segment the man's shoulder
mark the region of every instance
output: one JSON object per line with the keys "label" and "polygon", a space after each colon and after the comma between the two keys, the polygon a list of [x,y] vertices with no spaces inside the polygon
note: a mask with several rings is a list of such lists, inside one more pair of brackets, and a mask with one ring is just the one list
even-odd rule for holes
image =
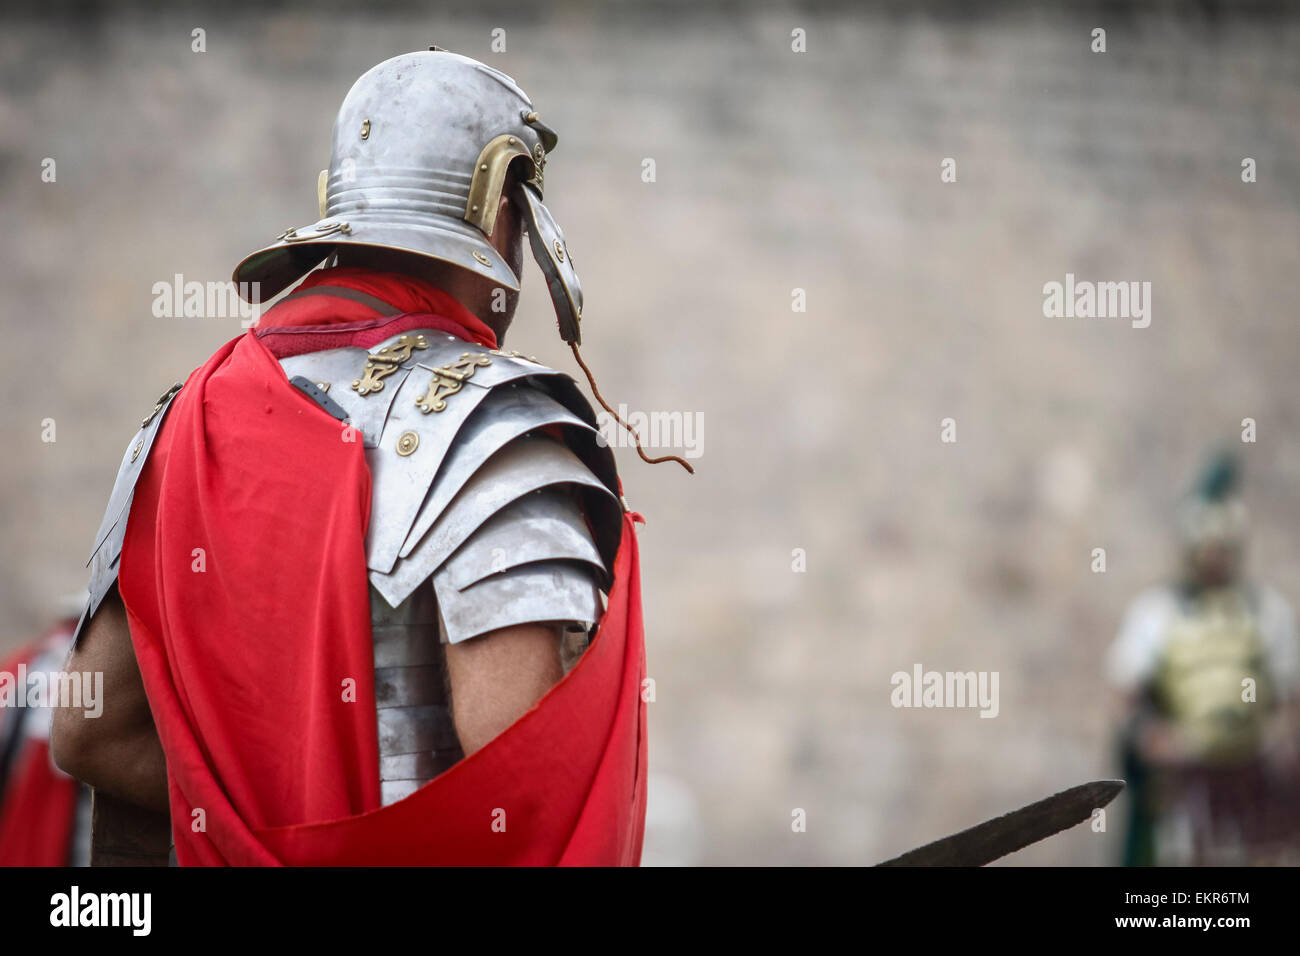
{"label": "man's shoulder", "polygon": [[394,608],[432,575],[435,586],[456,581],[458,593],[483,578],[474,577],[484,566],[498,570],[519,565],[521,574],[545,571],[555,562],[589,564],[605,575],[620,541],[622,524],[617,475],[612,451],[599,435],[595,413],[571,376],[523,353],[490,348],[433,330],[410,329],[366,348],[353,347],[305,353],[280,360],[288,379],[323,408],[351,427],[364,448],[372,483],[372,503],[366,545],[370,581]]}

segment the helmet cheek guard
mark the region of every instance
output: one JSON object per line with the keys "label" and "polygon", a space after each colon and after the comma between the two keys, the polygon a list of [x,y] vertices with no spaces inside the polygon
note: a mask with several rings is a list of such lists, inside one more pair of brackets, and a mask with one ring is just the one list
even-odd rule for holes
{"label": "helmet cheek guard", "polygon": [[560,336],[567,343],[576,345],[581,344],[580,324],[583,302],[581,286],[561,230],[545,205],[533,184],[529,182],[517,185],[511,199],[520,214],[529,235],[530,245],[535,259],[544,274],[555,311]]}
{"label": "helmet cheek guard", "polygon": [[[538,167],[528,146],[516,136],[504,133],[495,137],[486,145],[476,161],[463,220],[482,230],[490,238],[494,230],[501,195],[509,169],[518,160],[523,160],[533,172],[533,178],[540,182]],[[539,150],[544,166],[544,153],[538,143]]]}

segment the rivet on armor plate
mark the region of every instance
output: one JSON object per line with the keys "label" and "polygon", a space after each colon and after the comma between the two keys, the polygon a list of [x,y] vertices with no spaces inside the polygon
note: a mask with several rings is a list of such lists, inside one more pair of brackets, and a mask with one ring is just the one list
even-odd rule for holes
{"label": "rivet on armor plate", "polygon": [[418,447],[419,443],[419,437],[416,432],[408,430],[402,433],[397,442],[396,447],[397,454],[404,457],[410,456]]}
{"label": "rivet on armor plate", "polygon": [[485,266],[491,266],[491,262],[489,258],[483,254],[477,251],[473,251],[472,254],[476,261]]}
{"label": "rivet on armor plate", "polygon": [[369,119],[365,119],[362,124],[361,129],[361,140],[367,140],[371,129],[371,124]]}
{"label": "rivet on armor plate", "polygon": [[560,240],[556,239],[553,244],[555,255],[557,260],[562,263],[565,261],[565,250]]}
{"label": "rivet on armor plate", "polygon": [[133,448],[130,461],[134,463],[137,459],[143,448],[143,440],[139,440]]}

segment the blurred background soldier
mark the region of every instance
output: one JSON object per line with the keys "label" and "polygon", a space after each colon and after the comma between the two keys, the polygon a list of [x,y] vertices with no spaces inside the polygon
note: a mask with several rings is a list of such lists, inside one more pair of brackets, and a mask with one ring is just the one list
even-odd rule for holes
{"label": "blurred background soldier", "polygon": [[[0,866],[37,866],[88,865],[90,844],[90,790],[54,765],[50,755],[49,737],[52,720],[51,707],[0,706]],[[0,675],[16,676],[23,664],[27,674],[59,672],[70,649],[82,598],[77,596],[75,608],[69,606],[67,614],[37,639],[26,644],[0,662]],[[25,687],[14,684],[15,693],[25,693]]]}
{"label": "blurred background soldier", "polygon": [[1212,458],[1179,510],[1180,567],[1176,580],[1141,594],[1128,609],[1107,661],[1110,680],[1125,696],[1128,715],[1121,734],[1123,773],[1131,787],[1130,824],[1124,852],[1126,865],[1194,865],[1279,863],[1296,857],[1295,706],[1300,663],[1293,609],[1279,593],[1246,578],[1242,570],[1248,519],[1238,492],[1238,465],[1231,456],[1223,452]]}

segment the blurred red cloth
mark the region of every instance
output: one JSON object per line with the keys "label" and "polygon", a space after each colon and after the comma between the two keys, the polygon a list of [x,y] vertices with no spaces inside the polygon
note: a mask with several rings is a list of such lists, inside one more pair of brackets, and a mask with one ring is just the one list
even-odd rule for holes
{"label": "blurred red cloth", "polygon": [[[13,758],[0,797],[0,866],[65,866],[69,861],[79,787],[78,782],[53,765],[47,738],[29,735],[20,727],[15,740]],[[0,662],[0,672],[16,675],[20,664],[31,666],[52,644],[60,641],[68,648],[75,620],[63,623],[37,641],[23,648],[7,660]],[[35,718],[29,711],[0,709],[0,722]],[[26,694],[26,687],[17,687],[17,693]]]}
{"label": "blurred red cloth", "polygon": [[58,770],[52,762],[48,741],[31,738],[22,748],[5,789],[3,802],[0,806],[0,866],[66,866],[69,860],[79,786],[76,780]]}

